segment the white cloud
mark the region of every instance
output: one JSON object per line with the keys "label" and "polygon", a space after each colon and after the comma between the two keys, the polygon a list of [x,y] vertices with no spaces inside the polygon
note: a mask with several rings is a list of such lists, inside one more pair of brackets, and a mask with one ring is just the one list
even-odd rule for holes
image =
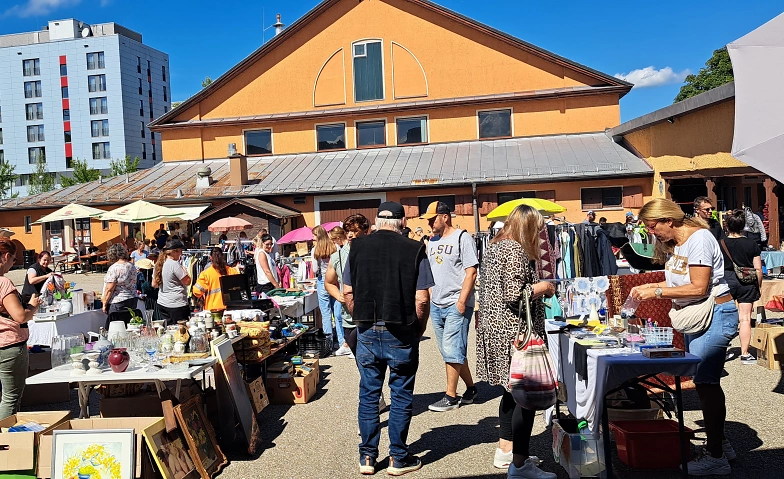
{"label": "white cloud", "polygon": [[633,70],[628,73],[617,73],[613,76],[617,78],[634,84],[634,88],[654,87],[669,84],[683,82],[686,76],[692,73],[687,69],[677,73],[670,67],[666,67],[658,70],[651,66]]}
{"label": "white cloud", "polygon": [[49,14],[52,11],[64,7],[78,4],[82,0],[27,0],[27,2],[22,4],[17,4],[6,10],[3,16],[15,16],[24,18],[27,17],[40,16]]}

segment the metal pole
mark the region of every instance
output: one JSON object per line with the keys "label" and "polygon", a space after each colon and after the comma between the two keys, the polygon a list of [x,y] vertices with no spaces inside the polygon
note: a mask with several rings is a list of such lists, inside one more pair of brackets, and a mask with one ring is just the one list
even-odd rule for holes
{"label": "metal pole", "polygon": [[474,222],[475,230],[475,234],[480,232],[479,222],[479,218],[477,200],[477,192],[476,183],[472,183],[472,203]]}

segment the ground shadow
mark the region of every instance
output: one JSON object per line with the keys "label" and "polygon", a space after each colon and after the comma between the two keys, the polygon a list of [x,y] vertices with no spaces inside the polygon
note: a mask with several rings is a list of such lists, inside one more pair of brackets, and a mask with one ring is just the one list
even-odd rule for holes
{"label": "ground shadow", "polygon": [[265,451],[276,447],[275,441],[285,430],[288,425],[285,416],[293,405],[268,405],[261,413],[256,416],[260,428],[262,440],[257,450],[256,454],[252,455],[247,454],[247,444],[244,440],[235,441],[233,447],[227,448],[223,451],[230,461],[252,461],[258,459]]}
{"label": "ground shadow", "polygon": [[415,442],[410,445],[410,450],[412,454],[418,455],[424,464],[434,463],[451,454],[457,453],[478,444],[498,442],[498,432],[496,426],[499,419],[487,417],[482,419],[475,425],[458,424],[439,427],[434,428],[426,432]]}

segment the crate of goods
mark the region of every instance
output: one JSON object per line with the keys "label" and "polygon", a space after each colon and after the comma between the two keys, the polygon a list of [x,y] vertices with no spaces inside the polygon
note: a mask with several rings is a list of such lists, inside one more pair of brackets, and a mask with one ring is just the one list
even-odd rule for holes
{"label": "crate of goods", "polygon": [[[653,469],[677,468],[681,463],[681,452],[679,429],[678,422],[671,420],[657,420],[655,421],[620,421],[610,422],[610,428],[614,431],[619,459],[626,464],[636,468]],[[694,434],[691,429],[685,428],[687,441],[693,438]]]}
{"label": "crate of goods", "polygon": [[673,327],[644,327],[640,329],[642,335],[645,339],[647,345],[672,345],[673,339]]}
{"label": "crate of goods", "polygon": [[553,421],[552,431],[553,439],[552,449],[555,461],[565,468],[570,479],[598,476],[605,470],[603,445],[602,436],[595,437],[591,434],[581,434],[577,429],[577,420],[565,418]]}
{"label": "crate of goods", "polygon": [[332,347],[331,335],[327,336],[320,328],[315,330],[309,330],[302,335],[299,342],[299,353],[303,356],[310,356],[322,358],[327,357],[331,355]]}

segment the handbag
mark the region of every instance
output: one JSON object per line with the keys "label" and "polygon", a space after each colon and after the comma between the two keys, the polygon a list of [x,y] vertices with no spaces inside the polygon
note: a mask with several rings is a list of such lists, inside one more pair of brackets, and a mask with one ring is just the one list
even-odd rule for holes
{"label": "handbag", "polygon": [[738,265],[734,261],[727,248],[724,240],[722,239],[720,242],[724,251],[730,259],[733,264],[733,268],[739,282],[746,285],[753,284],[757,283],[757,277],[756,270],[752,267],[753,268],[746,267],[742,267]]}
{"label": "handbag", "polygon": [[689,305],[679,309],[672,308],[669,313],[671,319],[672,327],[676,330],[684,334],[698,334],[708,329],[711,325],[715,303],[715,297],[711,293],[706,300],[698,303]]}
{"label": "handbag", "polygon": [[525,320],[526,330],[523,334],[523,318],[519,314],[520,324],[511,347],[512,355],[508,388],[517,404],[528,410],[545,410],[555,405],[557,398],[557,385],[552,360],[548,349],[544,342],[533,330],[531,315],[529,290],[525,289],[519,307],[520,312],[525,311],[526,316]]}

